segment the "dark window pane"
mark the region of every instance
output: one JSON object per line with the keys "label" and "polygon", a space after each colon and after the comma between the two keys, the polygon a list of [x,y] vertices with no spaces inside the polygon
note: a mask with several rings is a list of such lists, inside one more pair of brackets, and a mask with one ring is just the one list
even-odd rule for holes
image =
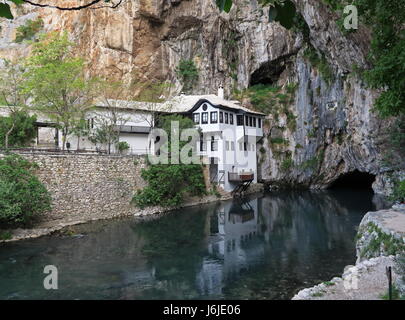
{"label": "dark window pane", "polygon": [[202,115],[202,124],[207,124],[208,122],[208,112],[203,112]]}
{"label": "dark window pane", "polygon": [[211,112],[210,117],[211,115],[211,123],[217,123],[218,121],[218,114],[215,110],[215,112]]}

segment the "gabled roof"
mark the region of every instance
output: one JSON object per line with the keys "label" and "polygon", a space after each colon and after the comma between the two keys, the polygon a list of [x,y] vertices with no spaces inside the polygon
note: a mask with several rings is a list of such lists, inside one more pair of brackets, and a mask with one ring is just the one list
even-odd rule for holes
{"label": "gabled roof", "polygon": [[179,113],[185,113],[192,112],[198,108],[202,103],[207,102],[218,108],[219,107],[237,112],[254,114],[260,116],[265,116],[265,114],[251,110],[243,106],[237,101],[232,101],[223,99],[215,95],[179,95],[181,96],[176,96],[162,103],[156,103],[133,101],[115,100],[110,99],[108,104],[104,101],[100,101],[96,103],[96,107],[109,107],[109,105],[119,108],[129,110],[136,110],[150,112]]}

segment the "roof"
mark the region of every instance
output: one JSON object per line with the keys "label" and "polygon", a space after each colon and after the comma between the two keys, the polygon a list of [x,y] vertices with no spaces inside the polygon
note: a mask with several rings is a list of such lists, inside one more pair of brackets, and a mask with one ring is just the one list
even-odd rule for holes
{"label": "roof", "polygon": [[[241,105],[239,101],[229,100],[222,99],[216,95],[181,95],[173,97],[173,98],[162,103],[157,103],[133,101],[117,100],[108,100],[110,105],[116,107],[129,110],[138,110],[150,112],[180,113],[185,113],[190,112],[204,102],[208,102],[217,107],[221,107],[231,109],[236,112],[240,111],[258,115],[265,116],[265,114],[251,110]],[[96,103],[96,107],[108,107],[107,102],[100,102]]]}

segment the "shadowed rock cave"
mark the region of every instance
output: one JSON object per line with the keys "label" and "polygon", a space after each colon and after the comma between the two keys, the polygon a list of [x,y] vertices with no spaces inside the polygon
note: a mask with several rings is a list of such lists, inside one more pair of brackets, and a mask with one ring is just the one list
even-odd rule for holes
{"label": "shadowed rock cave", "polygon": [[361,172],[357,170],[345,174],[341,176],[330,185],[327,189],[372,189],[372,184],[375,180],[375,175],[365,172]]}
{"label": "shadowed rock cave", "polygon": [[277,60],[273,61],[270,61],[262,64],[259,69],[256,70],[251,76],[250,82],[250,86],[261,84],[267,84],[271,85],[277,82],[281,74],[285,69],[286,67],[283,60]]}

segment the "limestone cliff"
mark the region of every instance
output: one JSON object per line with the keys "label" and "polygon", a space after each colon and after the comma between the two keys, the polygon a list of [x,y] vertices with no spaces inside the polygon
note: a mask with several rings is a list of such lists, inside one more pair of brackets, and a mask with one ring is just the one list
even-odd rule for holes
{"label": "limestone cliff", "polygon": [[[1,21],[0,48],[0,57],[9,57],[17,54],[26,55],[29,49],[27,45],[14,43],[16,27],[38,16],[44,20],[45,30],[68,30],[78,47],[78,52],[89,60],[89,73],[127,81],[146,79],[168,80],[175,84],[174,93],[178,93],[182,87],[175,71],[180,59],[193,59],[199,70],[199,78],[194,88],[194,93],[215,93],[219,84],[223,84],[228,98],[235,89],[243,89],[258,83],[274,84],[283,87],[290,85],[294,90],[285,108],[277,114],[269,114],[266,124],[266,136],[263,140],[262,152],[258,153],[260,161],[260,178],[277,183],[301,185],[316,188],[326,187],[342,175],[356,170],[376,175],[374,190],[379,193],[388,193],[391,186],[390,176],[401,174],[401,170],[395,170],[384,162],[389,122],[380,120],[372,111],[373,103],[378,93],[369,90],[353,71],[353,66],[367,66],[366,57],[371,36],[365,27],[361,27],[357,32],[344,36],[336,25],[334,14],[321,0],[293,0],[309,28],[309,38],[305,40],[300,32],[289,31],[276,22],[268,23],[268,9],[260,6],[256,0],[249,1],[237,0],[230,13],[220,13],[213,0],[128,0],[116,9],[83,10],[76,12],[62,12],[51,9],[40,9],[27,6],[15,9],[15,21]],[[329,65],[331,76],[327,79],[309,60],[304,54],[309,45],[322,54]],[[273,143],[274,139],[283,140],[282,144]]]}

